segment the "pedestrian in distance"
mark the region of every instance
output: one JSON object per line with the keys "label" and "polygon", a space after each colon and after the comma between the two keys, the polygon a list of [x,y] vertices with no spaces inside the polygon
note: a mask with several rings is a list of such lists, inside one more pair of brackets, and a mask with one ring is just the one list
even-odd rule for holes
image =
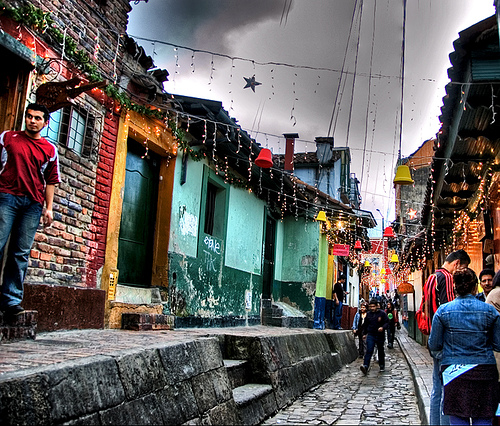
{"label": "pedestrian in distance", "polygon": [[492,282],[492,289],[488,295],[486,299],[486,303],[488,303],[494,306],[500,314],[500,271],[495,274],[495,275]]}
{"label": "pedestrian in distance", "polygon": [[[10,241],[7,249],[1,290],[0,307],[7,317],[12,317],[25,311],[21,306],[24,293],[23,283],[27,268],[32,244],[43,213],[44,226],[50,226],[53,220],[53,202],[55,187],[60,181],[59,173],[58,152],[56,147],[41,136],[41,131],[48,125],[49,111],[45,106],[30,103],[25,110],[25,131],[5,131],[0,136],[0,259],[3,255],[10,235]],[[45,202],[45,211],[42,210]]]}
{"label": "pedestrian in distance", "polygon": [[477,283],[477,276],[470,268],[453,273],[454,285],[457,296],[453,301],[440,306],[434,315],[428,344],[430,351],[442,351],[441,368],[444,390],[443,413],[449,416],[450,425],[491,425],[498,405],[498,373],[493,350],[500,351],[500,316],[493,306],[478,300],[472,293]]}
{"label": "pedestrian in distance", "polygon": [[386,313],[377,306],[378,302],[376,299],[371,299],[369,303],[369,311],[368,313],[362,329],[363,335],[366,336],[366,352],[364,358],[363,364],[360,368],[365,376],[368,372],[375,345],[378,349],[379,367],[381,372],[385,372],[385,353],[384,349],[385,335],[385,331],[388,326],[389,320]]}
{"label": "pedestrian in distance", "polygon": [[387,347],[390,349],[393,349],[395,336],[396,328],[400,329],[399,319],[398,317],[398,313],[392,301],[390,299],[387,303],[385,311],[387,315],[389,320],[389,324],[387,330],[387,337],[388,343]]}
{"label": "pedestrian in distance", "polygon": [[[423,297],[420,309],[425,312],[426,326],[426,330],[420,330],[425,334],[429,334],[432,327],[432,319],[435,313],[440,306],[455,299],[453,280],[453,274],[460,270],[466,269],[470,263],[470,256],[463,250],[458,250],[449,254],[446,258],[442,266],[429,276],[424,285],[423,290]],[[448,425],[449,421],[448,416],[442,414],[442,395],[441,366],[442,350],[438,351],[429,351],[433,359],[432,389],[430,397],[430,424],[435,425]]]}
{"label": "pedestrian in distance", "polygon": [[490,269],[485,269],[481,271],[479,277],[479,281],[483,291],[479,293],[475,296],[481,301],[485,302],[487,297],[491,291],[493,287],[493,277],[495,276],[495,272]]}
{"label": "pedestrian in distance", "polygon": [[358,311],[355,315],[353,322],[352,328],[354,336],[358,337],[358,348],[359,358],[363,358],[366,351],[366,341],[363,337],[362,330],[363,324],[366,319],[368,309],[368,305],[366,302],[362,302]]}
{"label": "pedestrian in distance", "polygon": [[337,330],[341,330],[342,311],[343,307],[345,291],[344,290],[344,286],[346,281],[346,277],[344,274],[340,274],[338,280],[335,284],[333,290],[333,328]]}

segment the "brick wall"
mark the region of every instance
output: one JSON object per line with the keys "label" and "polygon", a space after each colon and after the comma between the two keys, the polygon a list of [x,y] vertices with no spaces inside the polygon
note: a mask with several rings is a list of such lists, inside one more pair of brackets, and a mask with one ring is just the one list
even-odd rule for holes
{"label": "brick wall", "polygon": [[[58,29],[62,31],[66,30],[66,34],[78,42],[77,49],[85,49],[92,59],[108,78],[112,78],[115,70],[115,63],[116,47],[120,36],[125,33],[128,21],[128,12],[132,9],[128,0],[3,0],[6,4],[14,7],[25,4],[31,4],[45,11],[50,11],[52,17],[55,21]],[[116,71],[121,69],[121,53],[116,58]],[[97,41],[100,47],[96,59],[94,57]]]}

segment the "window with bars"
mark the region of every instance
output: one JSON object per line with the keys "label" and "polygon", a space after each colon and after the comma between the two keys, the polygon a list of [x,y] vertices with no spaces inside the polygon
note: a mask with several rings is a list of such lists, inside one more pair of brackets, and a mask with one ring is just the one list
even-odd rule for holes
{"label": "window with bars", "polygon": [[97,157],[101,130],[100,120],[88,111],[77,107],[65,107],[50,114],[50,118],[48,126],[41,132],[42,136],[54,143],[64,145],[82,157],[96,161]]}

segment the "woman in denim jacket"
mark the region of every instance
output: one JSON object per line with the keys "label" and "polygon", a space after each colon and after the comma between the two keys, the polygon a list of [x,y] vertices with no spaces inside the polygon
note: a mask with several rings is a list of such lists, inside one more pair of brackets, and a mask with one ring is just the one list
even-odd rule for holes
{"label": "woman in denim jacket", "polygon": [[450,425],[470,424],[470,418],[473,424],[490,425],[498,404],[498,374],[493,350],[500,351],[500,314],[491,306],[478,300],[471,293],[477,284],[477,276],[470,268],[455,273],[453,277],[457,298],[451,302],[440,306],[434,316],[428,346],[431,351],[443,351],[441,366],[444,389],[444,400],[443,413],[450,416]]}

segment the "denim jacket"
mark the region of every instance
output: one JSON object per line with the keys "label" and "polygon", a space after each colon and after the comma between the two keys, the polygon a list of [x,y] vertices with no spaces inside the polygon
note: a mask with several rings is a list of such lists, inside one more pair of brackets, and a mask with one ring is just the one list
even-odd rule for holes
{"label": "denim jacket", "polygon": [[459,296],[453,301],[440,306],[433,318],[428,346],[431,351],[443,351],[441,365],[462,364],[496,364],[493,350],[500,351],[500,316],[494,307],[478,300],[475,296],[469,294],[465,296]]}

